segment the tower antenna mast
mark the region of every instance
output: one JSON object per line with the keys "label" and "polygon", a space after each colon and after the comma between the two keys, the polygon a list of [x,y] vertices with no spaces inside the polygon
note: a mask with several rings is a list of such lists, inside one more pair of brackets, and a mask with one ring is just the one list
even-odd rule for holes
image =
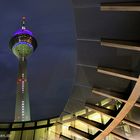
{"label": "tower antenna mast", "polygon": [[26,18],[24,15],[22,18],[22,30],[25,30],[27,28],[25,26]]}

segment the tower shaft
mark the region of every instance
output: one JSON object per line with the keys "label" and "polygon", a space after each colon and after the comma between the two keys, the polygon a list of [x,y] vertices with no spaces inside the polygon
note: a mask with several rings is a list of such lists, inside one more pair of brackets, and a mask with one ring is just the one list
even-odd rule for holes
{"label": "tower shaft", "polygon": [[30,115],[30,108],[29,101],[28,88],[27,73],[27,61],[25,57],[21,57],[20,59],[19,57],[19,66],[18,70],[17,85],[16,100],[15,116],[15,120],[16,122],[19,121],[29,121],[31,120]]}

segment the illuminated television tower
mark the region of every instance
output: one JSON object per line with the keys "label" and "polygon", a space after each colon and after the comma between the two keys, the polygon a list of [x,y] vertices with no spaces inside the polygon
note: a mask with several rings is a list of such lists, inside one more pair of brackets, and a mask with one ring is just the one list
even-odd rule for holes
{"label": "illuminated television tower", "polygon": [[13,37],[11,39],[9,43],[9,46],[13,53],[18,59],[19,63],[18,73],[17,82],[16,102],[15,113],[15,120],[16,122],[21,121],[29,121],[31,120],[30,113],[30,107],[29,100],[28,89],[27,72],[27,57],[33,53],[37,47],[37,42],[35,38],[33,36],[31,31],[27,30],[25,26],[25,22],[26,18],[24,17],[22,17],[22,28],[16,32],[15,33]]}

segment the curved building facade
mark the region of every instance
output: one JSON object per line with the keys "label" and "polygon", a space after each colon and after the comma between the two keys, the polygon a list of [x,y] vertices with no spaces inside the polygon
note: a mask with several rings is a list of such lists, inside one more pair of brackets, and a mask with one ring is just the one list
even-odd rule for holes
{"label": "curved building facade", "polygon": [[[135,2],[126,0],[123,2],[111,0],[105,3],[104,0],[97,1],[89,0],[72,0],[74,9],[77,34],[77,71],[72,93],[61,115],[56,117],[44,120],[34,121],[19,120],[19,122],[6,123],[0,123],[0,137],[12,140],[64,140],[98,140],[139,140],[140,134],[140,117],[139,119],[140,111],[140,75],[140,58],[139,54],[140,48],[139,35],[140,37],[139,26],[134,26],[140,23],[139,19],[140,5],[139,1]],[[30,47],[37,43],[31,42],[31,41],[21,44],[17,41],[18,44],[14,43],[11,47],[14,54],[18,57],[23,54],[23,48],[27,49],[25,56],[32,53],[35,47]],[[20,66],[26,67],[25,59],[21,60]],[[18,90],[22,91],[20,83]],[[20,106],[23,101],[16,103]],[[21,47],[21,53],[17,52]],[[22,72],[18,76],[22,78]],[[23,78],[25,82],[27,78]],[[20,34],[15,34],[16,36]],[[23,108],[20,107],[19,110]],[[26,76],[26,72],[24,72]]]}

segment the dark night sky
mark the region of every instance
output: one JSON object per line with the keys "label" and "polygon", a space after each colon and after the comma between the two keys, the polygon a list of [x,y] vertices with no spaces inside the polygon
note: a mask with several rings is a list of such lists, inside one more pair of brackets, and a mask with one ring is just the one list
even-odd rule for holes
{"label": "dark night sky", "polygon": [[31,108],[31,118],[34,120],[39,119],[43,119],[54,116],[59,115],[62,111],[71,93],[73,83],[74,79],[75,69],[75,36],[73,10],[70,1],[62,0],[41,0],[37,1],[29,0],[12,0],[14,1],[6,0],[1,0],[0,9],[0,74],[0,121],[13,121],[14,119],[16,92],[16,81],[18,65],[18,62],[16,58],[10,51],[8,47],[8,43],[12,35],[16,30],[20,28],[20,20],[22,16],[26,16],[28,21],[27,28],[31,30],[36,38],[38,42],[38,47],[34,54],[29,58],[28,63],[28,72],[29,92]]}

